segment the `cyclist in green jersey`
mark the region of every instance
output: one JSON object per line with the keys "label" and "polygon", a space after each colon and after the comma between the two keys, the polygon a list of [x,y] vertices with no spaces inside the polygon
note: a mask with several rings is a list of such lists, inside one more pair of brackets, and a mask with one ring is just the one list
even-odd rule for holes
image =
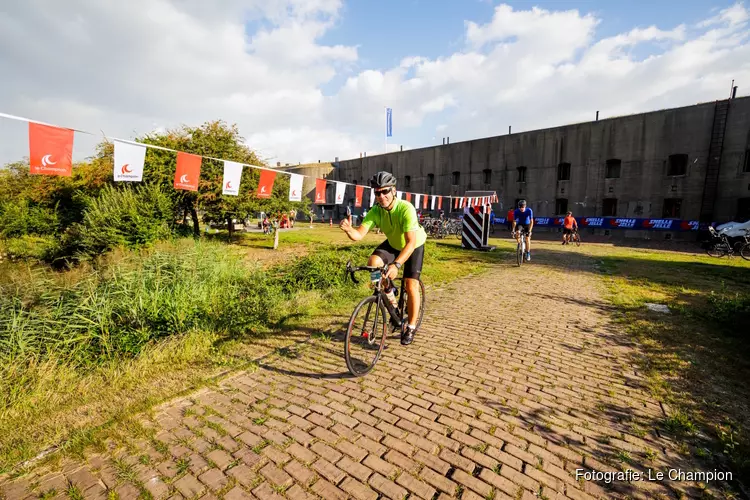
{"label": "cyclist in green jersey", "polygon": [[[419,279],[423,262],[426,233],[423,227],[419,225],[415,207],[410,203],[396,198],[396,178],[390,173],[382,171],[374,175],[370,180],[377,202],[367,214],[359,227],[353,228],[347,219],[342,220],[340,227],[352,241],[360,241],[374,225],[380,228],[387,237],[386,241],[377,247],[368,260],[368,266],[382,267],[388,265],[386,276],[392,280],[396,277],[399,269],[404,268],[405,289],[408,297],[418,297],[420,293]],[[419,311],[417,301],[408,301],[408,326],[402,330],[401,343],[406,346],[412,343]]]}

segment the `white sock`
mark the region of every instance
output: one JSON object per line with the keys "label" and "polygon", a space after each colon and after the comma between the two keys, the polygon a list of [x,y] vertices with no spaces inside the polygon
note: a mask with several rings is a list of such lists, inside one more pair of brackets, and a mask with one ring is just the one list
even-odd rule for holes
{"label": "white sock", "polygon": [[408,324],[408,327],[412,329],[416,329],[416,325],[410,324]]}

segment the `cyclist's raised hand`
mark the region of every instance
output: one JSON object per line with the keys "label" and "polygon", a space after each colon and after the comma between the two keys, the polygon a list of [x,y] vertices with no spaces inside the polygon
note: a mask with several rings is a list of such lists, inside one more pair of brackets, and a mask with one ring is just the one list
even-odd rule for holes
{"label": "cyclist's raised hand", "polygon": [[345,218],[340,222],[339,226],[343,231],[348,233],[351,229],[351,225],[348,219],[349,218]]}

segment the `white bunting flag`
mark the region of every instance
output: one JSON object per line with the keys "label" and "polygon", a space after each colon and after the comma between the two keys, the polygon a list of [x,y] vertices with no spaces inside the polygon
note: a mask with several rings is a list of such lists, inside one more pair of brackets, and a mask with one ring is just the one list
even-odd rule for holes
{"label": "white bunting flag", "polygon": [[146,151],[146,147],[129,143],[122,142],[114,140],[114,181],[123,181],[138,182],[142,182]]}
{"label": "white bunting flag", "polygon": [[375,198],[374,189],[372,188],[370,188],[370,207],[373,207],[375,202]]}
{"label": "white bunting flag", "polygon": [[397,191],[396,193],[396,197],[397,199],[401,199],[402,197],[402,193],[401,191]]}
{"label": "white bunting flag", "polygon": [[437,197],[433,196],[431,202],[431,210],[435,211],[436,198]]}
{"label": "white bunting flag", "polygon": [[222,194],[237,196],[239,193],[239,188],[241,180],[243,166],[241,163],[224,160],[224,170],[222,183],[223,187]]}
{"label": "white bunting flag", "polygon": [[336,182],[335,199],[335,203],[338,204],[343,204],[346,185],[345,183],[341,182]]}
{"label": "white bunting flag", "polygon": [[420,194],[415,194],[414,197],[414,205],[418,210],[420,206]]}
{"label": "white bunting flag", "polygon": [[297,174],[291,174],[290,182],[289,201],[301,201],[302,191],[304,176]]}

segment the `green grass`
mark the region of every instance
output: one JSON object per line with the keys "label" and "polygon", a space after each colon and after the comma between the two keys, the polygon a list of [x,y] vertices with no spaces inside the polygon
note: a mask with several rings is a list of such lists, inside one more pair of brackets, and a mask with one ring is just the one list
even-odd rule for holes
{"label": "green grass", "polygon": [[[635,361],[646,378],[649,389],[656,398],[668,404],[670,414],[661,424],[662,430],[679,437],[685,450],[688,443],[697,447],[707,447],[729,461],[741,479],[750,479],[750,388],[747,383],[750,378],[750,345],[748,338],[750,319],[750,263],[740,259],[718,259],[699,254],[620,248],[601,245],[587,245],[583,251],[593,258],[604,275],[608,290],[608,298],[618,323],[640,346]],[[670,308],[671,314],[651,313],[644,308],[647,302],[665,304]]]}

